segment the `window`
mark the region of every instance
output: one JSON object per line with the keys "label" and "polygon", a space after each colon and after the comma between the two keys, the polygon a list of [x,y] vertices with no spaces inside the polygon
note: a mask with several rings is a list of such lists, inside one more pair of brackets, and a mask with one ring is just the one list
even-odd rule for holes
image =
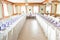
{"label": "window", "polygon": [[12,4],[8,4],[7,8],[8,6],[8,13],[10,16],[13,15],[13,8]]}
{"label": "window", "polygon": [[16,7],[17,6],[13,5],[14,13],[14,14],[18,13],[16,11]]}
{"label": "window", "polygon": [[2,3],[0,3],[0,18],[2,18],[3,17],[2,12]]}
{"label": "window", "polygon": [[47,5],[46,8],[46,13],[49,12],[47,13],[51,13],[51,5]]}
{"label": "window", "polygon": [[57,7],[57,14],[60,14],[60,4],[58,4]]}
{"label": "window", "polygon": [[7,8],[7,4],[5,3],[3,3],[4,12],[4,16],[9,16]]}
{"label": "window", "polygon": [[26,9],[25,6],[21,6],[21,13],[26,13]]}
{"label": "window", "polygon": [[34,13],[40,13],[38,12],[39,10],[38,6],[34,6],[33,9]]}

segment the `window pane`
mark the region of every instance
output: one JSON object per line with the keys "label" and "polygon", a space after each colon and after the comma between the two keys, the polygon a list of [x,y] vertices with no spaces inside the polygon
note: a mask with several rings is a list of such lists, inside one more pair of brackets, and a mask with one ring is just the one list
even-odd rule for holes
{"label": "window pane", "polygon": [[27,6],[27,12],[28,14],[32,13],[32,6]]}
{"label": "window pane", "polygon": [[35,6],[33,7],[34,13],[38,13],[39,9],[38,6]]}
{"label": "window pane", "polygon": [[13,15],[13,6],[10,4],[8,4],[8,11],[9,15]]}
{"label": "window pane", "polygon": [[26,9],[25,6],[21,6],[21,13],[26,13]]}
{"label": "window pane", "polygon": [[51,13],[51,5],[47,5],[49,6],[46,6],[46,13],[49,12],[47,13]]}
{"label": "window pane", "polygon": [[4,16],[9,16],[7,8],[7,4],[5,3],[3,3],[4,11]]}
{"label": "window pane", "polygon": [[14,14],[16,14],[16,6],[14,5],[13,4]]}
{"label": "window pane", "polygon": [[60,4],[58,4],[57,7],[57,14],[60,14]]}
{"label": "window pane", "polygon": [[45,5],[40,5],[40,13],[45,13]]}
{"label": "window pane", "polygon": [[0,2],[0,18],[4,17],[2,15],[2,4]]}

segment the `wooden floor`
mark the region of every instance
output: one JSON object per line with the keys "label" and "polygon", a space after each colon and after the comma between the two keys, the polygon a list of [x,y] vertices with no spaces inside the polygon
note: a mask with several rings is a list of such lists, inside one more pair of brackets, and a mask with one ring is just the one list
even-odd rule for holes
{"label": "wooden floor", "polygon": [[27,19],[27,20],[20,34],[19,35],[18,40],[48,40],[44,35],[43,31],[40,26],[35,19]]}

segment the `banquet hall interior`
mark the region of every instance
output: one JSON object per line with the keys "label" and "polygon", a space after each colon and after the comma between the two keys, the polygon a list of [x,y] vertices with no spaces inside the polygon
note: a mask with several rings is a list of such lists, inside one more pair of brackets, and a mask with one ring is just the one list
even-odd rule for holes
{"label": "banquet hall interior", "polygon": [[60,40],[60,0],[0,0],[0,40]]}

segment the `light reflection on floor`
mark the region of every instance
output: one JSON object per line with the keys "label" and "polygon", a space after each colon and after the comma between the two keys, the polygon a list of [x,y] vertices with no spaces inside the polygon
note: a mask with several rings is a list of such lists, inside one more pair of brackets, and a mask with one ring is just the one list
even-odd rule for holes
{"label": "light reflection on floor", "polygon": [[38,25],[38,24],[36,20],[32,20],[31,23],[31,30],[34,36],[35,35],[38,33],[38,28],[39,30]]}
{"label": "light reflection on floor", "polygon": [[40,26],[36,20],[34,19],[27,19],[27,20],[20,34],[19,35],[18,40],[47,40],[47,39],[44,34]]}

